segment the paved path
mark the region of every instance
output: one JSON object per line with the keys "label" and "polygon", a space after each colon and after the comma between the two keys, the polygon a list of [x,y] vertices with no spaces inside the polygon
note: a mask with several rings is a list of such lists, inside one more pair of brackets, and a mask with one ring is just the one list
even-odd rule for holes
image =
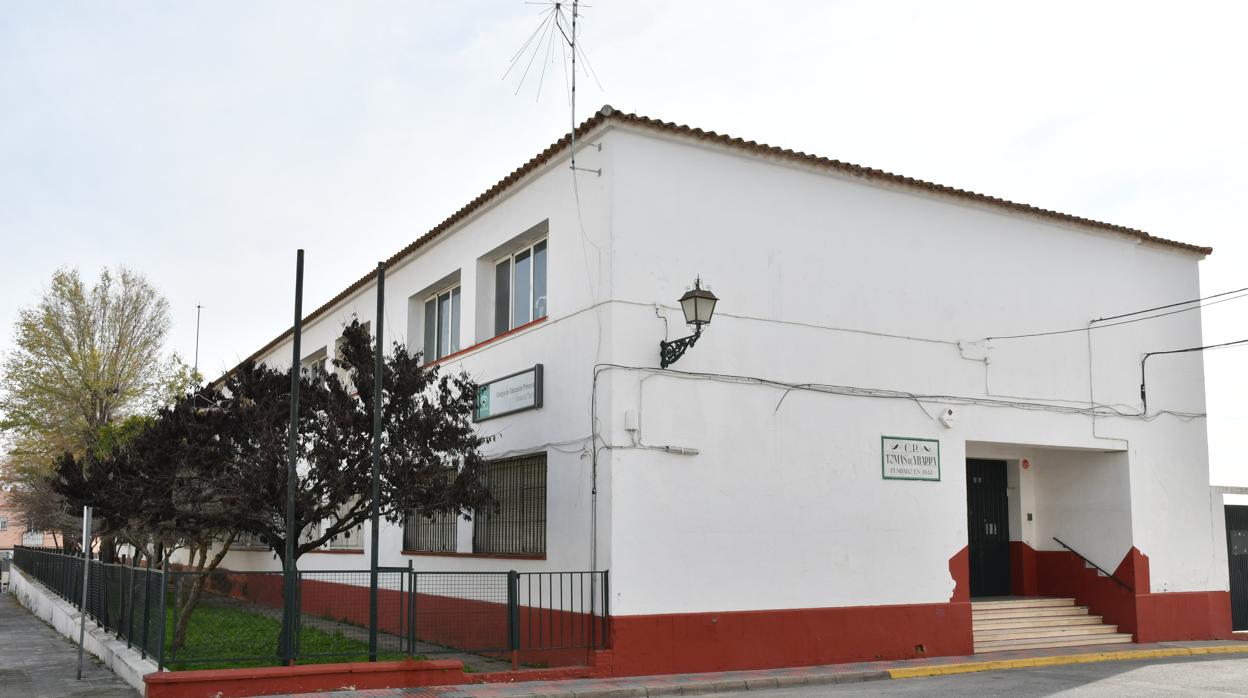
{"label": "paved path", "polygon": [[84,659],[83,681],[76,680],[77,646],[21,607],[10,593],[0,593],[0,698],[139,698],[137,693],[89,654]]}

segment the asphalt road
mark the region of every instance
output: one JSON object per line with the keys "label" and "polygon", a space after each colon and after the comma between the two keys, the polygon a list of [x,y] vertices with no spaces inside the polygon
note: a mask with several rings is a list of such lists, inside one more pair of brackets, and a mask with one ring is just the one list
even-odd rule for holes
{"label": "asphalt road", "polygon": [[879,681],[855,684],[801,687],[748,692],[749,698],[804,698],[812,696],[1071,696],[1248,696],[1248,657],[1209,657],[1138,661],[1121,661],[987,672],[928,678]]}

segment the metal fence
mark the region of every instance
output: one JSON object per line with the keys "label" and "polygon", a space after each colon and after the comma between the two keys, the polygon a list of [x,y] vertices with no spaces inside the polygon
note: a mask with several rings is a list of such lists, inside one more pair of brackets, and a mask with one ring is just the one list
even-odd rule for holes
{"label": "metal fence", "polygon": [[[163,614],[165,575],[157,570],[90,560],[85,614],[120,639],[126,641],[128,647],[138,647],[143,658],[153,657],[161,664],[165,626]],[[82,609],[83,560],[81,556],[66,555],[54,549],[15,547],[13,563],[78,608]]]}
{"label": "metal fence", "polygon": [[[435,572],[415,570],[410,566],[379,568],[377,624],[370,626],[370,571],[298,571],[296,607],[300,610],[292,620],[295,657],[299,663],[452,656],[476,671],[503,670],[521,665],[546,666],[584,664],[590,651],[608,646],[609,596],[607,572]],[[282,573],[218,570],[205,575],[177,570],[164,571],[91,561],[87,614],[107,629],[165,665],[180,669],[281,664],[282,611],[285,593]],[[14,564],[75,605],[81,601],[82,559],[53,550],[18,548]],[[376,654],[370,654],[370,642],[375,638]]]}

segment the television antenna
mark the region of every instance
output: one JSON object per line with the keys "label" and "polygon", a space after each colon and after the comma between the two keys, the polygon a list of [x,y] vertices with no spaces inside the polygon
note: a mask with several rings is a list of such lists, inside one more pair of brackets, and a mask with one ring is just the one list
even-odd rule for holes
{"label": "television antenna", "polygon": [[[548,67],[558,60],[563,70],[570,108],[571,170],[601,174],[601,170],[576,167],[576,112],[577,76],[582,70],[602,89],[601,83],[578,39],[578,21],[582,15],[581,8],[591,6],[582,4],[577,0],[570,2],[559,0],[528,0],[526,4],[542,6],[539,24],[520,48],[512,57],[508,68],[503,75],[504,81],[522,62],[525,68],[519,74],[515,94],[519,94],[527,80],[539,55],[543,55],[540,68],[536,74],[537,85],[535,101],[539,99]],[[555,55],[554,46],[559,45],[559,54]]]}

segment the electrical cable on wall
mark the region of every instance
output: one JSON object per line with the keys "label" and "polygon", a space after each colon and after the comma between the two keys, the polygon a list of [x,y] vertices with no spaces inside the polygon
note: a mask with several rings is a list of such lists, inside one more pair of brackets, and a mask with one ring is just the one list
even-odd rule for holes
{"label": "electrical cable on wall", "polygon": [[[596,324],[595,364],[599,361],[602,347],[602,323],[598,300],[602,279],[596,284],[589,257],[589,247],[593,248],[597,255],[596,266],[598,274],[602,272],[602,249],[586,232],[578,178],[578,173],[592,173],[601,178],[603,170],[577,167],[577,124],[576,119],[577,59],[580,55],[589,75],[601,85],[583,49],[578,42],[578,22],[581,13],[579,0],[570,2],[529,2],[548,6],[539,25],[512,58],[510,66],[504,74],[504,80],[531,46],[532,52],[516,91],[517,95],[543,43],[547,42],[544,63],[549,63],[554,41],[561,40],[561,54],[565,60],[570,60],[570,70],[564,66],[565,81],[568,85],[570,112],[569,154],[572,189],[577,225],[582,244],[582,256],[585,268],[587,286]],[[590,570],[597,571],[597,448],[591,448]],[[545,72],[544,64],[542,75],[538,82],[537,95],[539,99]],[[591,434],[598,427],[592,422],[595,412],[591,404]],[[570,22],[563,8],[571,4]],[[596,147],[601,153],[601,143]]]}
{"label": "electrical cable on wall", "polygon": [[1126,317],[1192,303],[1196,303],[1213,298],[1221,298],[1219,300],[1148,316],[1104,324],[1059,330],[987,337],[980,341],[1016,339],[1061,335],[1081,332],[1085,332],[1150,320],[1204,308],[1230,301],[1248,297],[1248,288],[1243,288],[1202,298],[1133,312],[1107,318],[1098,319],[1093,321],[1099,323],[1110,319]]}
{"label": "electrical cable on wall", "polygon": [[1144,412],[1147,412],[1146,367],[1146,362],[1150,357],[1155,356],[1186,353],[1248,345],[1248,339],[1241,339],[1232,341],[1215,344],[1171,350],[1148,352],[1142,358],[1140,364],[1140,374],[1141,378],[1140,389],[1140,395]]}
{"label": "electrical cable on wall", "polygon": [[1158,310],[1162,310],[1221,297],[1248,291],[1248,287],[1237,289],[1214,294],[1198,298],[1140,310],[1112,316],[1097,318],[1092,322],[1104,322],[1130,316]]}

